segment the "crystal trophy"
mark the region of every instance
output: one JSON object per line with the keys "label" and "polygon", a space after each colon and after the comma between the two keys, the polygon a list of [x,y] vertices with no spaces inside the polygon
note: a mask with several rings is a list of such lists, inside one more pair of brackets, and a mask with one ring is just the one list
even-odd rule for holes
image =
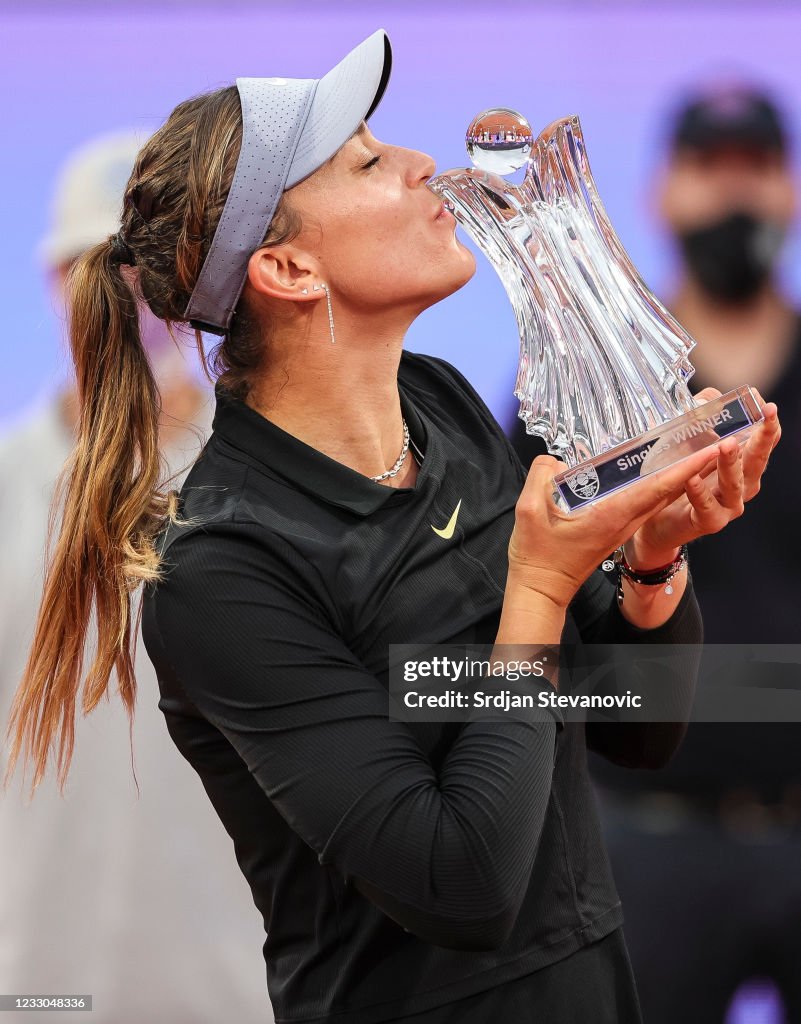
{"label": "crystal trophy", "polygon": [[[479,115],[468,128],[466,143],[473,167],[446,171],[428,182],[497,271],[514,309],[520,335],[519,363],[514,390],[527,433],[542,436],[549,451],[570,467],[554,478],[554,500],[567,512],[576,511],[727,436],[735,435],[741,444],[763,416],[755,392],[745,385],[706,403],[697,403],[686,385],[694,370],[687,356],[696,343],[645,285],[611,226],[591,174],[578,116],[553,121],[535,140],[528,122],[516,111],[496,107]],[[522,183],[514,184],[504,177],[524,167]]]}

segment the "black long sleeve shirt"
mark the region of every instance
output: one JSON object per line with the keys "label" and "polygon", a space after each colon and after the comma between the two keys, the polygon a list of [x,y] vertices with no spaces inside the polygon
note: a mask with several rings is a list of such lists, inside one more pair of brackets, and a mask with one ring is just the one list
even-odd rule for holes
{"label": "black long sleeve shirt", "polygon": [[[414,444],[425,454],[414,488],[385,488],[304,444],[217,386],[213,433],[181,489],[181,511],[191,525],[171,525],[158,539],[166,577],[144,589],[143,639],[158,674],[162,709],[172,738],[196,771],[234,844],[236,856],[264,920],[267,981],[276,1021],[371,1024],[442,1006],[486,989],[490,1015],[492,988],[554,962],[620,926],[623,916],[604,849],[586,766],[587,743],[623,764],[661,765],[680,741],[683,726],[584,726],[547,713],[539,721],[401,722],[388,717],[388,645],[392,643],[492,643],[497,631],[507,572],[507,546],[525,470],[490,412],[463,376],[442,359],[403,352],[398,373],[399,398]],[[655,630],[640,630],[621,617],[607,576],[598,569],[583,586],[568,610],[562,641],[699,643],[702,623],[690,583],[669,622]],[[456,529],[447,541],[431,529],[446,524],[460,501]],[[688,715],[693,686],[681,679],[682,708]]]}

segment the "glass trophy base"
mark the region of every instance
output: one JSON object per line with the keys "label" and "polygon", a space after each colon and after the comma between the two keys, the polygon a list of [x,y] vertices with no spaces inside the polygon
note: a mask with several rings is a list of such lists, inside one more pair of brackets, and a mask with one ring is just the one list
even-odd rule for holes
{"label": "glass trophy base", "polygon": [[749,386],[742,386],[714,399],[639,436],[622,443],[554,477],[554,500],[563,511],[571,513],[593,504],[656,471],[677,463],[697,451],[735,434],[739,443],[743,443],[756,425],[764,419],[755,394]]}

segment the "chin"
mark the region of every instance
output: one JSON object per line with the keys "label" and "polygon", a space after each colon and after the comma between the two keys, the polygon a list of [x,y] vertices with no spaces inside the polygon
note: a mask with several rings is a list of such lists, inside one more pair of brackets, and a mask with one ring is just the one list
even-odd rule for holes
{"label": "chin", "polygon": [[475,256],[472,252],[460,244],[459,247],[459,254],[461,257],[460,265],[454,268],[452,279],[452,285],[443,297],[453,293],[465,285],[475,274],[477,267]]}
{"label": "chin", "polygon": [[419,310],[420,312],[453,294],[465,285],[474,275],[476,271],[476,261],[472,251],[460,246],[459,251],[460,258],[441,265],[443,272],[440,280],[429,282],[435,287],[428,292]]}

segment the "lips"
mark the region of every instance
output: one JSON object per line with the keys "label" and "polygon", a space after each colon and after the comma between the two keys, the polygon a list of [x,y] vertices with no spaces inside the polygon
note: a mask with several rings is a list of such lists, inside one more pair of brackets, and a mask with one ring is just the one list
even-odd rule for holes
{"label": "lips", "polygon": [[435,218],[435,220],[446,219],[454,219],[453,215],[454,207],[452,203],[446,200],[441,203]]}

